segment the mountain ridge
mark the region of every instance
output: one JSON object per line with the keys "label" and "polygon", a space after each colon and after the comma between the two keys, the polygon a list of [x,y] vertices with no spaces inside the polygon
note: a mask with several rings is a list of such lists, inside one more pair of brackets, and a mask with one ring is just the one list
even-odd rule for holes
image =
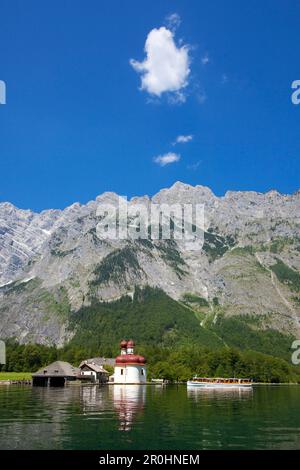
{"label": "mountain ridge", "polygon": [[[0,337],[14,337],[22,342],[38,341],[47,344],[55,343],[61,346],[75,334],[68,329],[70,313],[90,305],[93,298],[103,301],[112,301],[134,292],[135,286],[159,288],[179,303],[188,292],[206,300],[208,306],[199,308],[192,303],[190,306],[205,324],[212,314],[214,318],[254,315],[259,319],[261,329],[273,328],[285,334],[297,335],[299,331],[300,308],[298,278],[300,267],[300,190],[290,195],[282,195],[274,190],[263,193],[252,191],[227,191],[224,196],[217,196],[206,186],[193,186],[176,181],[170,188],[164,188],[153,196],[132,197],[128,202],[131,208],[140,203],[171,204],[181,203],[204,204],[205,217],[203,246],[201,251],[194,252],[187,249],[181,241],[169,240],[107,240],[97,237],[96,228],[99,219],[96,213],[98,202],[116,203],[118,195],[112,192],[106,192],[86,204],[75,203],[63,209],[50,209],[37,213],[17,208],[9,203],[0,203]],[[218,306],[214,305],[214,299],[218,299]]]}
{"label": "mountain ridge", "polygon": [[[291,193],[283,193],[274,188],[265,191],[245,190],[226,190],[223,195],[216,195],[209,186],[203,185],[193,185],[177,180],[170,187],[166,187],[161,189],[156,193],[151,196],[147,194],[143,194],[139,196],[133,196],[128,200],[147,198],[150,200],[162,191],[168,191],[172,188],[183,187],[195,189],[198,188],[208,189],[213,196],[220,199],[225,197],[230,194],[252,194],[261,195],[276,194],[283,197],[289,197],[298,196],[300,193],[300,188],[296,190]],[[39,211],[28,208],[21,208],[14,204],[9,201],[0,201],[0,207],[5,206],[25,212],[28,211],[34,214],[41,214],[45,212],[62,212],[65,210],[74,206],[85,206],[96,201],[98,197],[102,197],[104,195],[118,195],[118,193],[111,191],[105,191],[98,195],[93,199],[89,200],[86,202],[81,202],[77,201],[63,208],[46,208]]]}

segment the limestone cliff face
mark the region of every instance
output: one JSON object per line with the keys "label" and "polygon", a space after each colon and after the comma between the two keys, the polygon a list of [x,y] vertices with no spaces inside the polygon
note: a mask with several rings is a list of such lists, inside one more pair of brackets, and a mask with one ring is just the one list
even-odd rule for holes
{"label": "limestone cliff face", "polygon": [[36,341],[48,344],[54,342],[60,345],[67,341],[73,334],[67,329],[69,313],[89,304],[93,297],[108,301],[133,293],[135,286],[158,286],[179,302],[187,292],[208,300],[207,315],[253,315],[258,317],[262,328],[275,327],[279,331],[299,333],[300,302],[300,192],[290,195],[282,195],[273,190],[265,194],[253,192],[228,192],[222,197],[215,196],[209,188],[201,186],[194,187],[178,182],[170,188],[162,190],[152,198],[146,196],[132,199],[128,205],[143,204],[147,206],[152,202],[158,204],[194,203],[203,204],[205,209],[204,244],[200,251],[188,250],[182,241],[105,240],[97,237],[96,226],[100,219],[96,212],[99,201],[116,205],[118,197],[115,193],[106,193],[85,205],[75,204],[63,210],[47,210],[38,214],[25,210],[21,210],[8,203],[0,203],[0,337],[14,337],[23,342]]}

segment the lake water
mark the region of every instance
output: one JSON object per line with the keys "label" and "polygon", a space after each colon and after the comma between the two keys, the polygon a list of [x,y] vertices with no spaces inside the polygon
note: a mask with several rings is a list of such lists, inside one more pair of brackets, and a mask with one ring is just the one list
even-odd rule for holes
{"label": "lake water", "polygon": [[196,389],[189,391],[185,385],[173,386],[84,386],[76,385],[64,388],[37,388],[14,386],[0,386],[0,449],[93,449],[102,450],[109,449],[180,450],[223,449],[300,449],[300,386],[255,386],[252,391],[207,391]]}

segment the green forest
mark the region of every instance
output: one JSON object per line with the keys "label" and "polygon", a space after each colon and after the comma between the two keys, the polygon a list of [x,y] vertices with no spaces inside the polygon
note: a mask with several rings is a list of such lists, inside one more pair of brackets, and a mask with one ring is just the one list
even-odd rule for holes
{"label": "green forest", "polygon": [[[161,290],[147,287],[143,289],[136,288],[133,300],[128,295],[115,302],[106,303],[93,299],[90,306],[82,307],[79,311],[70,313],[70,321],[69,328],[76,333],[70,342],[62,348],[33,344],[21,345],[12,339],[7,342],[7,363],[1,371],[24,372],[34,371],[56,360],[64,360],[76,366],[84,359],[98,356],[107,357],[115,357],[119,352],[119,343],[122,338],[133,338],[137,345],[136,350],[147,358],[149,377],[166,379],[172,381],[184,381],[196,375],[233,377],[231,376],[249,377],[256,381],[277,383],[282,382],[300,382],[300,368],[292,365],[290,361],[291,353],[291,345],[294,338],[272,330],[259,330],[257,317],[249,316],[227,318],[219,312],[217,322],[206,321],[205,328],[200,321],[208,314],[208,303],[199,297],[185,295],[182,302],[175,301]],[[218,300],[214,299],[213,306],[220,311]],[[195,311],[191,306],[196,305]]]}

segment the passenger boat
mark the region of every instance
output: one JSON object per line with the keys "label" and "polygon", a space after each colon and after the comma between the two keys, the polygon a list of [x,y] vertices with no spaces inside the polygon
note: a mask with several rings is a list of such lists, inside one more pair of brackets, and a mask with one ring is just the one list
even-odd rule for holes
{"label": "passenger boat", "polygon": [[188,387],[200,387],[204,388],[223,389],[250,388],[252,387],[252,383],[251,379],[245,378],[205,378],[195,377],[186,383]]}

